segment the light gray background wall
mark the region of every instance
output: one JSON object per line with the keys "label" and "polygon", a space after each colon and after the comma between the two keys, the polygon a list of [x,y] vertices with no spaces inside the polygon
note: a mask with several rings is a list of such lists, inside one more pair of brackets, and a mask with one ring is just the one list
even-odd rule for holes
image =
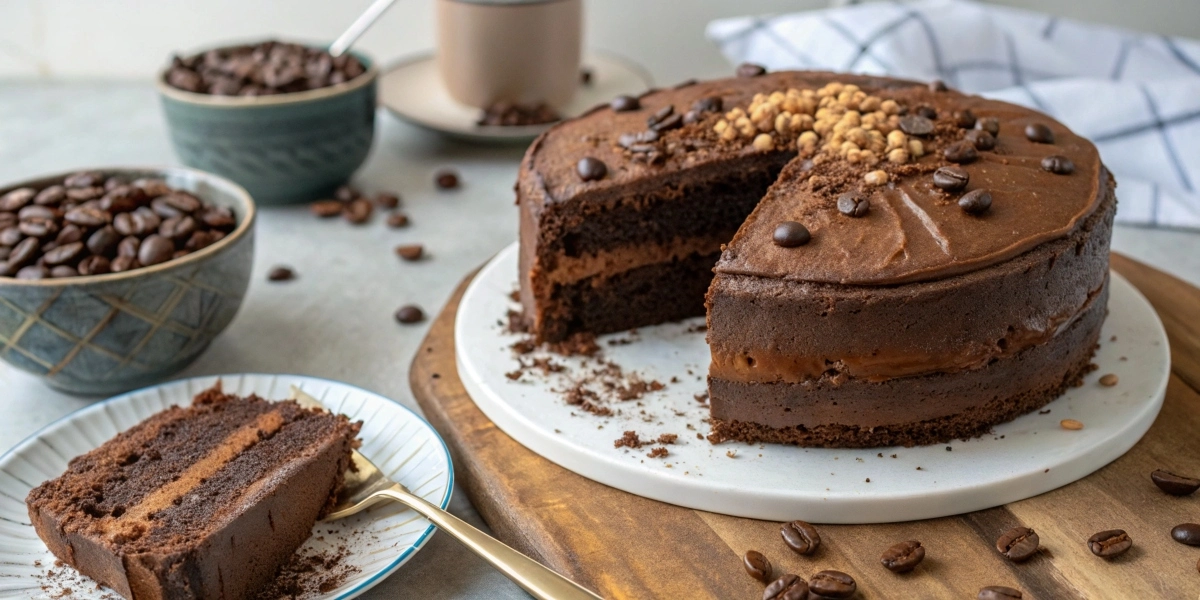
{"label": "light gray background wall", "polygon": [[[279,37],[307,40],[332,40],[370,1],[365,0],[0,0],[0,78],[146,78],[155,72],[172,52],[197,48],[228,40],[245,40]],[[614,51],[641,61],[661,83],[724,73],[729,68],[703,36],[704,23],[723,16],[787,12],[829,6],[829,0],[586,0],[589,46]],[[1029,8],[1149,31],[1200,38],[1200,0],[996,0],[1002,4]],[[433,0],[401,0],[360,43],[362,48],[384,63],[433,47]]]}

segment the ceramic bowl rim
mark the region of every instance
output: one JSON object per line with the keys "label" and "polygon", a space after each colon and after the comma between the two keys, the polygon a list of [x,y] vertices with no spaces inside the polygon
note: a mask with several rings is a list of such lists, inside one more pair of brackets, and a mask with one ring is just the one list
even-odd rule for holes
{"label": "ceramic bowl rim", "polygon": [[[369,85],[378,79],[380,71],[376,62],[367,55],[357,50],[350,51],[367,60],[368,65],[364,73],[348,81],[339,84],[305,91],[263,96],[224,96],[191,92],[171,86],[165,80],[171,68],[170,64],[159,71],[155,79],[155,86],[160,95],[182,103],[219,109],[232,109],[292,105],[348,94]],[[191,52],[191,54],[200,54],[211,50],[243,45],[236,42],[231,42]],[[311,48],[321,48],[317,44],[283,41],[285,43],[294,43]]]}
{"label": "ceramic bowl rim", "polygon": [[126,271],[96,275],[31,280],[12,277],[0,277],[0,289],[19,286],[49,288],[78,286],[113,282],[155,274],[205,260],[223,251],[242,239],[252,230],[257,214],[256,206],[251,196],[242,186],[224,177],[194,168],[179,166],[119,166],[115,167],[87,167],[72,169],[68,171],[35,177],[0,186],[0,194],[23,187],[33,187],[63,179],[68,175],[84,171],[99,171],[107,175],[138,174],[154,176],[165,176],[174,173],[187,173],[221,188],[240,203],[245,215],[234,230],[220,240],[202,249],[179,258],[152,265]]}

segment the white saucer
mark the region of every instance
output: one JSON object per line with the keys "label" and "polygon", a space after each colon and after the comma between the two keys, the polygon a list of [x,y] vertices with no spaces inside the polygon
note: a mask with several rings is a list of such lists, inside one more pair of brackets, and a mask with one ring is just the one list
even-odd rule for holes
{"label": "white saucer", "polygon": [[[55,558],[37,536],[29,520],[24,499],[32,487],[65,471],[68,459],[91,450],[123,430],[172,405],[188,406],[194,396],[220,379],[226,392],[241,395],[255,393],[267,399],[285,399],[294,384],[337,412],[363,422],[361,451],[386,473],[418,495],[443,508],[448,505],[453,487],[453,470],[449,453],[437,432],[418,415],[386,397],[343,383],[310,377],[288,375],[236,374],[185,379],[135,391],[83,408],[44,427],[0,457],[0,598],[111,600],[116,595],[68,567],[55,567]],[[336,553],[342,545],[347,549],[340,563],[358,568],[334,589],[310,598],[314,600],[345,600],[362,594],[405,563],[426,543],[436,528],[421,516],[392,502],[342,520],[318,523],[301,551]]]}
{"label": "white saucer", "polygon": [[[693,397],[704,392],[709,356],[703,332],[695,332],[702,319],[642,328],[633,343],[610,345],[606,341],[630,339],[629,333],[604,336],[598,341],[606,357],[626,369],[667,384],[664,390],[648,394],[640,401],[614,404],[623,414],[601,418],[567,405],[556,390],[567,387],[561,375],[525,375],[515,382],[504,375],[519,366],[510,346],[517,338],[498,323],[513,306],[508,294],[516,287],[517,249],[515,242],[485,266],[466,291],[457,313],[455,337],[459,375],[475,403],[501,429],[534,452],[576,473],[628,492],[677,505],[736,516],[779,521],[798,519],[821,523],[879,523],[932,518],[979,510],[1031,497],[1078,480],[1124,454],[1147,431],[1160,410],[1169,374],[1168,341],[1159,319],[1145,298],[1122,276],[1112,273],[1109,312],[1095,360],[1100,370],[1047,406],[1049,414],[1032,413],[996,427],[993,435],[947,444],[914,448],[810,449],[776,445],[712,444],[695,436],[708,433],[707,408]],[[625,430],[637,431],[643,440],[666,432],[680,435],[667,458],[647,458],[648,446],[639,450],[615,449],[613,443]],[[1121,380],[1116,387],[1101,387],[1096,380],[1104,373],[1116,373]],[[1086,424],[1083,430],[1066,431],[1058,423],[1068,417]],[[556,359],[578,372],[580,359]]]}
{"label": "white saucer", "polygon": [[[378,81],[378,102],[399,118],[413,124],[457,138],[473,141],[511,142],[530,141],[551,125],[513,126],[476,126],[481,110],[454,101],[443,86],[434,56],[427,54],[404,60],[385,69]],[[580,87],[571,104],[560,111],[564,117],[575,117],[598,104],[607,103],[620,94],[639,94],[652,86],[649,74],[634,63],[608,54],[592,53],[584,57],[582,65],[592,71],[591,83]]]}

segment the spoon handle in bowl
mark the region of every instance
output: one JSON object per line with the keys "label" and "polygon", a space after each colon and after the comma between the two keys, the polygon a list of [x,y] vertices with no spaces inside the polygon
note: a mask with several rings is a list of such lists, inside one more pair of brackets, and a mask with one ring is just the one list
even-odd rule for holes
{"label": "spoon handle in bowl", "polygon": [[346,31],[333,42],[329,49],[330,54],[334,57],[338,57],[345,53],[350,47],[366,30],[370,28],[379,17],[391,7],[395,0],[375,0],[351,25]]}

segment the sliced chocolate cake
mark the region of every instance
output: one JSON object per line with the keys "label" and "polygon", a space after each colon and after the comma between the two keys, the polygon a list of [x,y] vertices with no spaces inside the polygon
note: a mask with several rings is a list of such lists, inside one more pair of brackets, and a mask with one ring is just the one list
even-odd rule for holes
{"label": "sliced chocolate cake", "polygon": [[330,413],[302,408],[294,402],[269,402],[255,396],[243,398],[223,394],[218,386],[197,396],[190,408],[173,407],[153,416],[88,453],[71,460],[65,474],[32,490],[26,501],[35,530],[56,557],[130,600],[245,598],[267,583],[307,538],[316,520],[334,503],[360,426]]}
{"label": "sliced chocolate cake", "polygon": [[1088,370],[1106,310],[1109,240],[1116,206],[1115,185],[1092,144],[1037,111],[915,82],[828,73],[783,72],[694,84],[623,100],[552,128],[527,151],[517,186],[521,217],[521,296],[527,323],[539,341],[558,341],[577,333],[603,333],[707,312],[711,363],[709,385],[714,442],[731,439],[822,446],[914,445],[975,435],[1053,400]]}

